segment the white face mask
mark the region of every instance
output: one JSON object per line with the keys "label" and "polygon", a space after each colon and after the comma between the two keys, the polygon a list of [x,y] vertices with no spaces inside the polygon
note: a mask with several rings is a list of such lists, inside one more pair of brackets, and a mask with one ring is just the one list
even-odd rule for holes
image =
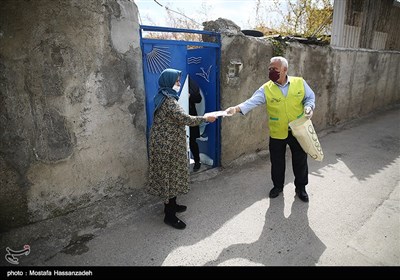
{"label": "white face mask", "polygon": [[179,93],[180,89],[180,86],[176,85],[174,85],[173,87],[173,91],[174,90]]}

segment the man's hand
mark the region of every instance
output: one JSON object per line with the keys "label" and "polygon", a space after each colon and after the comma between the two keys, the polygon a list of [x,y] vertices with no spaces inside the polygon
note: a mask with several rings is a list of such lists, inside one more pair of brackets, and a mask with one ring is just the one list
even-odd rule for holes
{"label": "man's hand", "polygon": [[232,106],[234,107],[230,107],[225,110],[229,116],[231,116],[239,112],[240,112],[240,107],[238,106]]}
{"label": "man's hand", "polygon": [[310,106],[306,106],[305,108],[304,106],[304,113],[306,118],[311,119],[312,115],[313,115],[313,111],[311,107]]}

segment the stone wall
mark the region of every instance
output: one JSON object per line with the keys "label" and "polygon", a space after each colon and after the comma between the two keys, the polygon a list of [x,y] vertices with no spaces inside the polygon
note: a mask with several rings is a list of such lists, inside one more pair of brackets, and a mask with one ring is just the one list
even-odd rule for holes
{"label": "stone wall", "polygon": [[400,85],[400,52],[380,51],[355,50],[351,49],[334,49],[332,52],[332,68],[333,91],[329,92],[332,103],[330,108],[330,121],[329,125],[336,125],[357,118],[365,116],[371,113],[376,113],[380,110],[400,103],[400,93],[398,89]]}
{"label": "stone wall", "polygon": [[56,216],[87,205],[106,196],[120,195],[142,187],[146,183],[147,162],[144,90],[136,4],[127,0],[107,0],[99,1],[61,0],[19,1],[7,0],[2,2],[0,11],[0,231],[20,225]]}
{"label": "stone wall", "polygon": [[[221,108],[224,109],[238,104],[250,97],[261,85],[265,83],[268,76],[268,72],[269,60],[273,53],[272,45],[256,38],[244,36],[242,33],[235,35],[222,35],[222,42],[220,75],[220,84]],[[240,116],[236,115],[232,117],[222,119],[221,130],[221,164],[226,165],[241,156],[267,149],[267,144],[266,140],[268,136],[267,116],[265,106],[259,106],[250,113],[245,116]]]}

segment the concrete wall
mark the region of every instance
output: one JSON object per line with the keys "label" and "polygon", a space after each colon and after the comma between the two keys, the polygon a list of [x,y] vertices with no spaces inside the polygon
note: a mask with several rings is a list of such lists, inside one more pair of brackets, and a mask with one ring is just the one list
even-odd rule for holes
{"label": "concrete wall", "polygon": [[332,50],[328,47],[321,47],[301,44],[299,43],[290,43],[285,52],[285,56],[288,60],[289,66],[288,75],[303,77],[314,91],[316,98],[316,109],[312,120],[316,130],[319,130],[328,127],[330,124],[330,117],[334,109],[331,105],[332,101],[331,99],[334,86],[332,78]]}
{"label": "concrete wall", "polygon": [[59,0],[21,1],[5,0],[0,7],[0,231],[20,225],[52,217],[87,205],[103,197],[121,194],[143,187],[146,181],[147,163],[144,90],[136,4],[127,0],[105,0],[101,1]]}
{"label": "concrete wall", "polygon": [[400,102],[400,95],[397,89],[400,85],[399,81],[400,69],[400,52],[349,49],[312,46],[292,42],[286,52],[286,56],[289,61],[289,72],[305,78],[316,94],[316,117],[313,117],[313,122],[317,129],[321,130],[357,118],[365,116],[375,111]]}
{"label": "concrete wall", "polygon": [[[316,95],[316,109],[312,120],[317,131],[321,131],[327,128],[355,119],[400,103],[400,78],[400,52],[363,50],[334,48],[327,46],[306,45],[291,41],[285,48],[278,50],[283,52],[289,63],[288,75],[304,77]],[[268,66],[270,58],[275,54],[273,45],[267,40],[243,36],[239,34],[222,34],[221,94],[221,108],[225,109],[238,104],[250,97],[256,89],[268,80]],[[222,120],[221,139],[221,160],[223,166],[255,154],[260,151],[268,149],[268,133],[266,111],[265,106],[260,106],[245,116],[237,115]],[[230,62],[240,61],[242,67],[237,77],[229,78]]]}
{"label": "concrete wall", "polygon": [[[225,109],[240,103],[250,97],[261,85],[267,81],[268,73],[269,60],[273,53],[272,44],[267,43],[263,40],[238,34],[240,35],[222,35],[220,78],[220,84],[221,108]],[[267,149],[268,128],[267,123],[266,107],[260,106],[245,116],[240,117],[236,116],[222,119],[221,130],[221,164],[226,165],[241,156],[258,151]]]}
{"label": "concrete wall", "polygon": [[332,95],[332,112],[330,116],[330,125],[335,125],[356,118],[364,116],[383,108],[400,103],[400,94],[398,90],[400,83],[398,78],[400,75],[400,52],[368,51],[360,51],[345,49],[335,49],[333,52],[333,79],[335,86]]}

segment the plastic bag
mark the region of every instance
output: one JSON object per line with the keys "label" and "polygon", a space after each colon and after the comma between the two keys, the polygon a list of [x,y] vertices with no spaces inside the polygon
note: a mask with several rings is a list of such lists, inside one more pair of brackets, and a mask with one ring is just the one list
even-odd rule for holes
{"label": "plastic bag", "polygon": [[308,154],[314,159],[318,161],[322,161],[324,156],[321,146],[311,120],[305,117],[303,117],[293,121],[289,123],[289,125],[292,131],[293,136],[297,139],[304,151]]}

